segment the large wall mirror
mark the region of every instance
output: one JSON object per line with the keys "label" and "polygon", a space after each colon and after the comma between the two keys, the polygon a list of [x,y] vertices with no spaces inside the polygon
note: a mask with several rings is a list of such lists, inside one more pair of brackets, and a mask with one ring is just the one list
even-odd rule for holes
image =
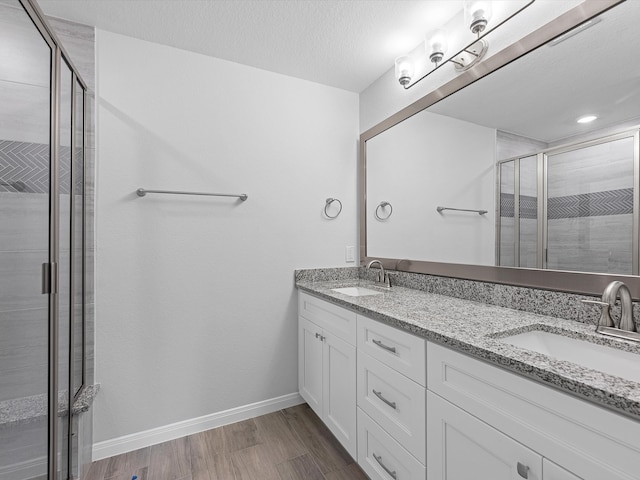
{"label": "large wall mirror", "polygon": [[[631,286],[635,298],[640,297],[638,227],[640,216],[639,186],[640,62],[635,61],[636,26],[640,20],[640,3],[633,1],[619,2],[587,1],[480,65],[361,135],[361,260],[378,258],[393,269],[596,294],[601,293],[606,283],[618,277]],[[598,117],[587,124],[577,120],[590,114]]]}

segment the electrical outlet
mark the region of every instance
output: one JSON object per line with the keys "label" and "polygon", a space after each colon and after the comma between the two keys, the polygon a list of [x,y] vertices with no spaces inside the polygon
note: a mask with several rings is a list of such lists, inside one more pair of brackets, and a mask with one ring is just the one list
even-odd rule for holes
{"label": "electrical outlet", "polygon": [[355,262],[355,247],[353,246],[347,246],[345,249],[345,259],[347,263],[351,263]]}

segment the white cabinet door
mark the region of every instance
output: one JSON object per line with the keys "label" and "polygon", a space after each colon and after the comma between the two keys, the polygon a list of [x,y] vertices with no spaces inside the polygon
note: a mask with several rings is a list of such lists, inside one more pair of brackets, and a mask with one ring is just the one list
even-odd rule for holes
{"label": "white cabinet door", "polygon": [[300,394],[327,426],[352,457],[357,457],[356,403],[356,347],[350,344],[300,315],[299,319],[298,352],[298,377]]}
{"label": "white cabinet door", "polygon": [[356,348],[325,330],[324,334],[323,371],[323,398],[324,422],[353,458],[357,458],[356,431]]}
{"label": "white cabinet door", "polygon": [[299,360],[298,365],[299,391],[301,395],[318,416],[322,419],[323,371],[323,351],[324,343],[322,340],[322,330],[315,324],[299,316],[299,339],[298,352]]}
{"label": "white cabinet door", "polygon": [[542,460],[541,456],[443,399],[437,395],[427,391],[427,477],[431,480],[467,480],[471,479],[486,480],[542,480]]}
{"label": "white cabinet door", "polygon": [[543,480],[582,480],[581,478],[571,473],[545,458],[543,460]]}

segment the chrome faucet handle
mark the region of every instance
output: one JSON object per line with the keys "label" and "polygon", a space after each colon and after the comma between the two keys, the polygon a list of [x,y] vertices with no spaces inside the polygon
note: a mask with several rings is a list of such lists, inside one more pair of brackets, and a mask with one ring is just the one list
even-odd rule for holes
{"label": "chrome faucet handle", "polygon": [[584,300],[584,299],[580,302],[587,304],[594,304],[603,306],[608,307],[610,307],[610,304],[607,302],[595,300]]}
{"label": "chrome faucet handle", "polygon": [[[607,302],[602,301],[598,300],[588,300],[582,299],[581,302],[585,304],[590,304],[602,306],[602,312],[600,318],[596,321],[595,325],[597,330],[600,325],[607,326],[614,326],[610,316],[609,311],[611,305]],[[606,323],[611,322],[610,325]]]}

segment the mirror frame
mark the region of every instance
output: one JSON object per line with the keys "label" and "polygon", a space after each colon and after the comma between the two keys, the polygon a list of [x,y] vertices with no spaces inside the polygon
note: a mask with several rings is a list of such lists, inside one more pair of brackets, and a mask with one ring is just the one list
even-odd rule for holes
{"label": "mirror frame", "polygon": [[454,93],[540,47],[556,37],[574,28],[584,22],[607,11],[626,0],[586,0],[581,4],[575,7],[506,48],[389,117],[360,135],[358,175],[360,262],[361,267],[373,259],[381,260],[385,268],[392,270],[495,283],[590,295],[601,295],[607,285],[614,280],[623,281],[629,288],[635,301],[640,299],[640,276],[603,274],[521,268],[447,263],[405,259],[370,257],[367,251],[367,241],[366,142],[376,136]]}

